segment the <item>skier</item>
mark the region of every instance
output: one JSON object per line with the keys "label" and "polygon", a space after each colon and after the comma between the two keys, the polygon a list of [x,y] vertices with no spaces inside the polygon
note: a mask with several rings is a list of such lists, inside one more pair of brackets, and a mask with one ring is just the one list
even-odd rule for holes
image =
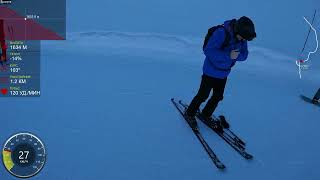
{"label": "skier", "polygon": [[320,103],[319,101],[320,99],[320,88],[319,88],[312,100],[313,105],[314,104],[316,104]]}
{"label": "skier", "polygon": [[212,89],[213,94],[201,112],[202,117],[205,119],[211,118],[211,116],[215,110],[219,102],[223,100],[224,91],[228,76],[232,68],[237,61],[244,61],[247,59],[248,55],[247,41],[253,40],[256,36],[254,24],[250,18],[243,16],[242,18],[225,21],[223,25],[217,27],[204,45],[203,50],[206,57],[204,62],[202,80],[197,95],[193,99],[185,112],[185,116],[194,128],[197,124],[195,117],[197,111],[202,103],[204,103],[209,96]]}

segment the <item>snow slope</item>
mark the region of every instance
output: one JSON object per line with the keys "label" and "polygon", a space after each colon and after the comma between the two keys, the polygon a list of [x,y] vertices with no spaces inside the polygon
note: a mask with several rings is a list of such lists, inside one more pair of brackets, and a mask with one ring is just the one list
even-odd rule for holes
{"label": "snow slope", "polygon": [[[319,108],[304,102],[299,98],[299,94],[312,95],[319,85],[320,77],[315,75],[317,70],[311,69],[305,73],[304,80],[299,80],[293,57],[264,47],[250,46],[250,55],[247,61],[236,65],[228,81],[224,100],[217,110],[216,114],[224,114],[228,117],[233,130],[246,140],[248,149],[255,157],[252,161],[243,160],[240,156],[207,127],[200,125],[201,130],[216,153],[228,168],[223,172],[216,169],[189,128],[169,101],[172,96],[189,102],[196,92],[200,81],[202,63],[204,58],[201,49],[202,38],[196,38],[183,35],[179,36],[159,33],[145,33],[110,31],[90,31],[68,34],[68,41],[42,42],[42,98],[1,98],[0,103],[7,107],[1,112],[0,141],[4,142],[8,136],[16,132],[27,130],[40,136],[47,146],[48,154],[47,164],[41,173],[32,179],[46,180],[137,179],[145,180],[154,179],[201,179],[205,180],[214,179],[226,180],[237,179],[259,179],[263,180],[278,179],[284,180],[319,179],[320,153],[320,145],[316,142],[320,137],[318,130],[320,113]],[[0,180],[14,179],[0,166]]]}
{"label": "snow slope", "polygon": [[[234,0],[218,1],[208,0],[196,1],[174,0],[141,0],[137,1],[119,0],[97,0],[90,2],[83,0],[68,0],[67,5],[68,9],[67,14],[67,28],[68,32],[90,31],[94,30],[115,31],[144,32],[151,32],[165,34],[171,34],[187,36],[204,36],[209,26],[220,24],[225,20],[240,17],[244,15],[251,17],[255,23],[257,31],[257,41],[253,42],[254,44],[276,50],[284,51],[288,54],[297,55],[297,51],[300,50],[306,34],[308,26],[304,21],[302,15],[311,20],[314,9],[320,10],[320,0],[269,0],[265,1],[249,0]],[[317,16],[315,23],[318,28],[320,25],[320,16]]]}

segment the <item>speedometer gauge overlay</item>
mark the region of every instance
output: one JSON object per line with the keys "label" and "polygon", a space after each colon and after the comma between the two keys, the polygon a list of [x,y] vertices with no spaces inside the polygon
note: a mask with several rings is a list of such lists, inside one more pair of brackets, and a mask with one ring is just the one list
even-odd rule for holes
{"label": "speedometer gauge overlay", "polygon": [[46,159],[46,152],[45,147],[41,140],[33,134],[27,133],[20,133],[14,135],[7,140],[4,146],[2,151],[3,159],[3,163],[6,169],[13,175],[17,177],[24,178],[28,178],[33,176],[39,173],[43,167],[45,163]]}

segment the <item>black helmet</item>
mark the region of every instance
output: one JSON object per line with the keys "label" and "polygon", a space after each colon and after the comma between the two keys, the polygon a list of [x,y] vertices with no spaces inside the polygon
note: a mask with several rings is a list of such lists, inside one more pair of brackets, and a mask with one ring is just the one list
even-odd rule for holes
{"label": "black helmet", "polygon": [[253,23],[250,18],[244,16],[237,20],[234,31],[235,34],[239,34],[242,37],[248,41],[249,41],[253,40],[256,36],[255,28]]}

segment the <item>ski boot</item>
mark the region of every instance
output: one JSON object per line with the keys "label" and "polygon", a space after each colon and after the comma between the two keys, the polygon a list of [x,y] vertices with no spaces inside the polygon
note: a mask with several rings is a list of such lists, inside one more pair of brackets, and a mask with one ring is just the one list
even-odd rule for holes
{"label": "ski boot", "polygon": [[230,126],[228,122],[226,120],[224,116],[220,115],[219,117],[219,121],[222,127],[226,129],[228,129]]}
{"label": "ski boot", "polygon": [[184,117],[188,122],[192,129],[197,129],[197,122],[195,116],[189,115],[186,110],[184,113]]}
{"label": "ski boot", "polygon": [[320,103],[318,99],[312,99],[312,103],[315,104],[319,104]]}
{"label": "ski boot", "polygon": [[221,124],[221,122],[216,120],[213,120],[213,128],[214,128],[216,132],[221,133],[223,133],[224,132],[223,127]]}
{"label": "ski boot", "polygon": [[221,121],[216,120],[210,116],[207,116],[202,113],[200,113],[200,118],[208,123],[205,124],[210,124],[213,129],[219,133],[223,133],[223,127],[220,122]]}

